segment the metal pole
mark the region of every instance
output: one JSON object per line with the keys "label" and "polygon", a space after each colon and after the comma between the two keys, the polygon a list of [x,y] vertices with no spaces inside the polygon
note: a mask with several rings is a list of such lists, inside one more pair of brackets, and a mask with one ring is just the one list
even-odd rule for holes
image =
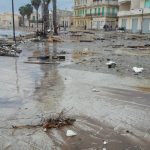
{"label": "metal pole", "polygon": [[93,18],[92,20],[92,13],[91,16],[91,31],[93,27],[92,26],[92,22]]}
{"label": "metal pole", "polygon": [[15,24],[14,11],[14,0],[12,0],[12,13],[13,25],[13,39],[15,42],[16,45],[16,41],[15,30]]}
{"label": "metal pole", "polygon": [[141,35],[143,32],[143,10],[142,8],[142,13],[141,26]]}
{"label": "metal pole", "polygon": [[57,28],[57,0],[53,0],[53,23],[54,31],[54,35],[58,35]]}

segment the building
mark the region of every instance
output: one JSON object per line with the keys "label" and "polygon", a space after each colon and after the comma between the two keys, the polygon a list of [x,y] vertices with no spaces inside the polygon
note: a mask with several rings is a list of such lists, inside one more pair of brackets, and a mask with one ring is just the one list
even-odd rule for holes
{"label": "building", "polygon": [[[35,28],[37,28],[37,21],[36,12],[34,12],[31,14],[30,21],[30,27]],[[39,25],[38,23],[40,29],[42,26],[42,14],[40,11],[38,14],[38,19]],[[25,16],[24,23],[25,27],[28,27],[29,25],[29,20],[28,22],[27,16]],[[22,24],[23,26],[23,23]]]}
{"label": "building", "polygon": [[125,27],[128,32],[137,33],[150,33],[150,0],[119,0],[119,10],[118,15],[119,19],[118,26],[121,27]]}
{"label": "building", "polygon": [[73,18],[72,20],[73,14],[73,12],[68,10],[62,10],[58,9],[57,12],[57,21],[58,25],[60,25],[62,27],[71,27],[71,26],[73,23]]}
{"label": "building", "polygon": [[74,0],[74,23],[73,21],[74,27],[79,28],[83,28],[86,26],[87,29],[103,29],[104,25],[107,25],[113,27],[111,28],[115,28],[118,23],[117,24],[118,19],[117,21],[118,4],[118,0]]}
{"label": "building", "polygon": [[[60,27],[64,27],[69,28],[72,26],[73,22],[73,12],[68,10],[65,10],[57,9],[57,23]],[[50,27],[53,27],[53,13],[51,10],[49,13]]]}
{"label": "building", "polygon": [[[12,28],[13,26],[13,24],[12,13],[3,13],[1,14],[0,15],[0,28]],[[19,26],[20,20],[20,16],[17,14],[14,15],[15,23],[15,27],[18,28]]]}

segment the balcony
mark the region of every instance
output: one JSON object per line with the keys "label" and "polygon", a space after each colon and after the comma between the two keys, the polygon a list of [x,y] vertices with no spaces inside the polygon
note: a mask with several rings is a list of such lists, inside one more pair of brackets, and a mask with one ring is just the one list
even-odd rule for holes
{"label": "balcony", "polygon": [[132,13],[129,11],[119,11],[118,14],[119,17],[124,16],[130,16]]}
{"label": "balcony", "polygon": [[148,14],[150,14],[150,8],[140,8],[138,9],[131,9],[132,14],[135,15]]}
{"label": "balcony", "polygon": [[143,15],[150,14],[150,9],[148,8],[143,8],[145,9],[138,8],[140,9],[132,9],[129,11],[119,11],[118,14],[119,17],[124,16],[138,15],[142,15],[143,13]]}
{"label": "balcony", "polygon": [[99,5],[110,5],[117,6],[118,5],[118,1],[116,0],[101,0],[97,1],[94,1],[93,4],[94,6]]}
{"label": "balcony", "polygon": [[119,4],[124,3],[131,2],[131,0],[118,0],[118,2]]}

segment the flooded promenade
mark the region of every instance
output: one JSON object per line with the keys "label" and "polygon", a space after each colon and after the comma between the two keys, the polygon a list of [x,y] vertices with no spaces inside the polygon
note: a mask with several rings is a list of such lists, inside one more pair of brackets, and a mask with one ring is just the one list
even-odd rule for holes
{"label": "flooded promenade", "polygon": [[[133,39],[125,40],[126,36],[120,40],[115,35],[103,34],[94,35],[101,40],[95,40],[91,42],[81,42],[77,37],[75,39],[69,35],[62,35],[64,42],[56,43],[35,42],[27,41],[19,45],[22,50],[19,58],[7,57],[0,57],[0,66],[1,66],[0,81],[0,149],[5,150],[59,150],[78,150],[76,149],[86,150],[149,150],[150,136],[150,99],[150,75],[149,77],[150,52],[149,48],[141,50],[137,48],[127,48],[130,46],[143,46],[150,43],[145,39],[137,39],[133,41]],[[16,129],[12,126],[18,126],[35,125],[39,123],[42,117],[51,114],[59,113],[64,109],[68,110],[67,115],[77,119],[73,126],[68,126],[58,129],[52,129],[44,132],[42,127],[25,127]],[[47,46],[49,54],[65,52],[66,60],[59,63],[61,64],[30,64],[24,63],[27,58],[38,54],[43,55]],[[106,64],[108,60],[116,61],[117,67],[109,69]],[[135,74],[132,69],[134,66],[144,68],[143,72],[139,74]],[[74,137],[66,137],[66,131],[70,129],[78,134]]]}

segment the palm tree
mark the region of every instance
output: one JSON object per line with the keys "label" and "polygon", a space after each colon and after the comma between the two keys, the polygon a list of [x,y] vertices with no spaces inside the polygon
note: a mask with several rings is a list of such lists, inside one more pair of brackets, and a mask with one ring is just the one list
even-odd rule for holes
{"label": "palm tree", "polygon": [[25,4],[25,13],[27,16],[27,18],[29,22],[29,28],[30,26],[30,21],[31,15],[33,12],[33,8],[31,4],[27,4],[26,6]]}
{"label": "palm tree", "polygon": [[53,0],[53,21],[54,31],[54,35],[58,35],[57,28],[57,0]]}
{"label": "palm tree", "polygon": [[36,11],[36,15],[37,23],[37,30],[38,28],[38,12],[41,2],[41,0],[31,0],[32,7],[33,5]]}
{"label": "palm tree", "polygon": [[19,8],[19,12],[22,17],[23,25],[24,28],[24,18],[26,14],[25,7],[26,6],[22,6]]}
{"label": "palm tree", "polygon": [[46,34],[48,29],[49,29],[49,5],[51,1],[52,0],[42,0],[42,6],[43,12],[43,16],[44,30],[44,34]]}

